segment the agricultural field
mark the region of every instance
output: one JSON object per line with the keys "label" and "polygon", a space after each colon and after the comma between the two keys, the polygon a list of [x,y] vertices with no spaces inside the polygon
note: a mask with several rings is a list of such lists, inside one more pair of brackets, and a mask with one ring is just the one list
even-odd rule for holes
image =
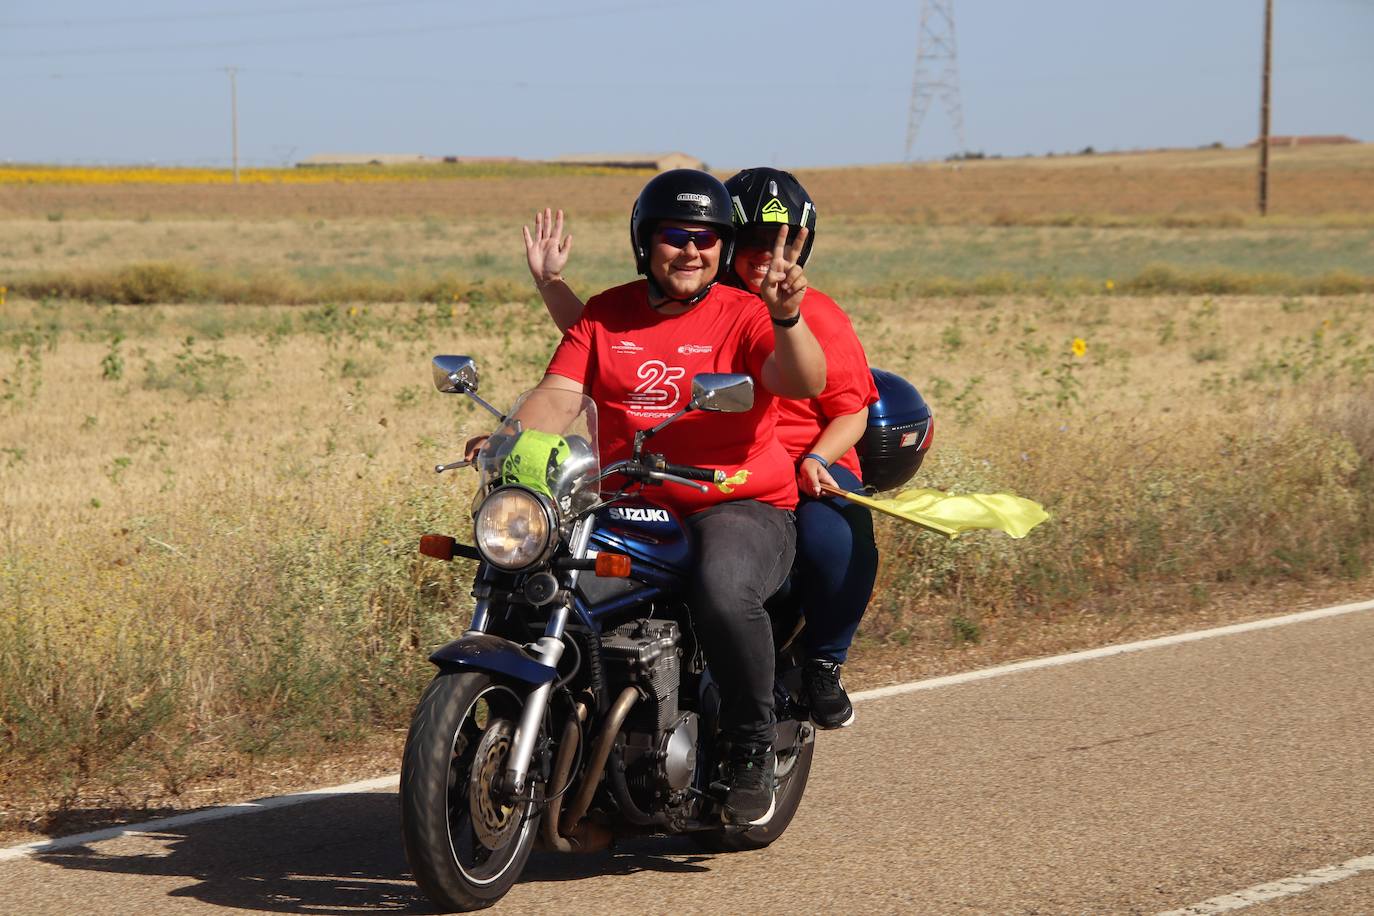
{"label": "agricultural field", "polygon": [[[270,175],[238,187],[194,176],[162,180],[116,170],[82,177],[0,166],[0,801],[0,830],[46,830],[127,810],[203,804],[226,779],[285,785],[301,761],[333,761],[376,748],[382,769],[429,670],[425,650],[463,629],[469,568],[416,558],[420,532],[464,532],[472,481],[431,471],[488,426],[486,415],[431,388],[428,359],[443,351],[477,357],[487,397],[500,405],[537,380],[557,337],[526,279],[519,229],[540,205],[567,207],[575,239],[571,282],[586,293],[630,278],[625,215],[645,174],[449,170],[304,182]],[[1252,217],[1253,154],[1227,150],[802,172],[823,216],[810,278],[848,309],[873,361],[916,382],[937,412],[936,443],[917,482],[947,490],[1016,492],[1044,503],[1054,517],[1022,542],[987,534],[946,541],[885,519],[878,524],[884,567],[849,673],[851,687],[1114,641],[1287,608],[1296,601],[1369,597],[1374,546],[1374,146],[1276,151],[1269,219]]]}

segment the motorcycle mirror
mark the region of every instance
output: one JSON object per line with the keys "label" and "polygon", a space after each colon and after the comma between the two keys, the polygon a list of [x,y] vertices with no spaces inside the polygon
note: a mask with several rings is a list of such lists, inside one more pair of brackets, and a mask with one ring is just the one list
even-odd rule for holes
{"label": "motorcycle mirror", "polygon": [[706,411],[736,413],[749,411],[754,405],[754,380],[748,374],[720,373],[703,373],[692,377],[692,408]]}
{"label": "motorcycle mirror", "polygon": [[477,392],[479,383],[479,374],[474,360],[468,356],[448,355],[438,355],[433,358],[432,365],[433,380],[436,388],[443,393],[462,393]]}

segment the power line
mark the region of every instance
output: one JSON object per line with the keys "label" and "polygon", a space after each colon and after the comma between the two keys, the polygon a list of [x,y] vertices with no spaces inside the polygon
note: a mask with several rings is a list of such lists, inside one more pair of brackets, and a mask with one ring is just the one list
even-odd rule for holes
{"label": "power line", "polygon": [[[640,4],[628,3],[614,6],[585,9],[562,13],[540,14],[489,18],[454,24],[384,28],[328,34],[315,33],[269,38],[234,39],[219,41],[137,46],[72,48],[41,51],[6,51],[5,59],[41,58],[80,55],[142,53],[251,47],[302,43],[316,44],[327,41],[372,40],[381,37],[423,35],[550,22],[604,17],[631,12],[658,12],[656,8],[647,8]],[[713,0],[702,0],[717,5]]]}
{"label": "power line", "polygon": [[276,7],[252,9],[231,9],[193,13],[96,18],[88,17],[20,22],[0,22],[0,29],[10,30],[71,28],[75,26],[92,27],[207,21],[241,18],[286,16],[314,12],[334,12],[416,5],[434,5],[448,2],[448,0],[358,0],[358,2],[315,4],[291,7]]}
{"label": "power line", "polygon": [[[571,91],[594,89],[613,89],[636,92],[659,91],[657,86],[642,83],[628,84],[617,81],[571,81],[563,79],[536,80],[520,79],[496,80],[473,80],[457,76],[450,72],[430,74],[412,74],[353,72],[330,72],[281,68],[240,66],[235,68],[240,76],[309,80],[417,84],[440,87],[460,84],[465,87],[507,89],[565,89]],[[0,79],[12,81],[26,80],[85,80],[161,78],[171,76],[194,76],[217,77],[225,71],[223,67],[161,69],[54,71],[39,73],[0,73]],[[789,81],[788,87],[813,91],[888,93],[906,92],[901,86],[870,83],[810,82]],[[694,81],[692,86],[702,89],[721,90],[738,89],[739,81],[723,79],[718,81]]]}

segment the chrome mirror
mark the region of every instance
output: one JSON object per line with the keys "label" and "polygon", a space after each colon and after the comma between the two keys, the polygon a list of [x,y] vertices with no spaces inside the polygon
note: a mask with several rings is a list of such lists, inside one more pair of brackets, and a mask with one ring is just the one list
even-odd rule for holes
{"label": "chrome mirror", "polygon": [[443,393],[471,393],[478,391],[479,375],[475,362],[471,357],[452,355],[440,355],[434,357],[432,363],[433,380],[436,388]]}
{"label": "chrome mirror", "polygon": [[754,381],[750,375],[729,373],[703,373],[692,377],[692,408],[716,412],[738,413],[750,410],[754,404]]}

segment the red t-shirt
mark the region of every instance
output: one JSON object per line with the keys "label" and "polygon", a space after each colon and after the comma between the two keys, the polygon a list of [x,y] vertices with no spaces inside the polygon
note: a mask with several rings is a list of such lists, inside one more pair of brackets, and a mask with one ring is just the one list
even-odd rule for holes
{"label": "red t-shirt", "polygon": [[[827,365],[825,389],[819,397],[804,400],[780,399],[777,435],[794,463],[810,452],[822,429],[833,418],[854,413],[878,400],[878,393],[870,372],[866,354],[848,317],[831,298],[809,287],[803,299],[802,310],[805,320],[825,352]],[[835,462],[862,479],[856,450],[852,447]]]}
{"label": "red t-shirt", "polygon": [[579,321],[567,330],[546,371],[578,382],[597,405],[601,459],[604,464],[630,456],[635,432],[654,426],[684,407],[691,397],[691,380],[696,373],[749,373],[756,381],[754,407],[738,414],[691,412],[649,440],[645,450],[663,454],[669,462],[724,470],[728,482],[710,487],[706,495],[670,482],[654,488],[652,497],[687,515],[729,500],[754,499],[790,510],[798,504],[793,464],[774,433],[779,399],[761,385],[762,367],[775,345],[767,308],[756,295],[719,284],[699,303],[682,315],[662,315],[649,307],[646,281],[640,280],[601,293],[588,301]]}

